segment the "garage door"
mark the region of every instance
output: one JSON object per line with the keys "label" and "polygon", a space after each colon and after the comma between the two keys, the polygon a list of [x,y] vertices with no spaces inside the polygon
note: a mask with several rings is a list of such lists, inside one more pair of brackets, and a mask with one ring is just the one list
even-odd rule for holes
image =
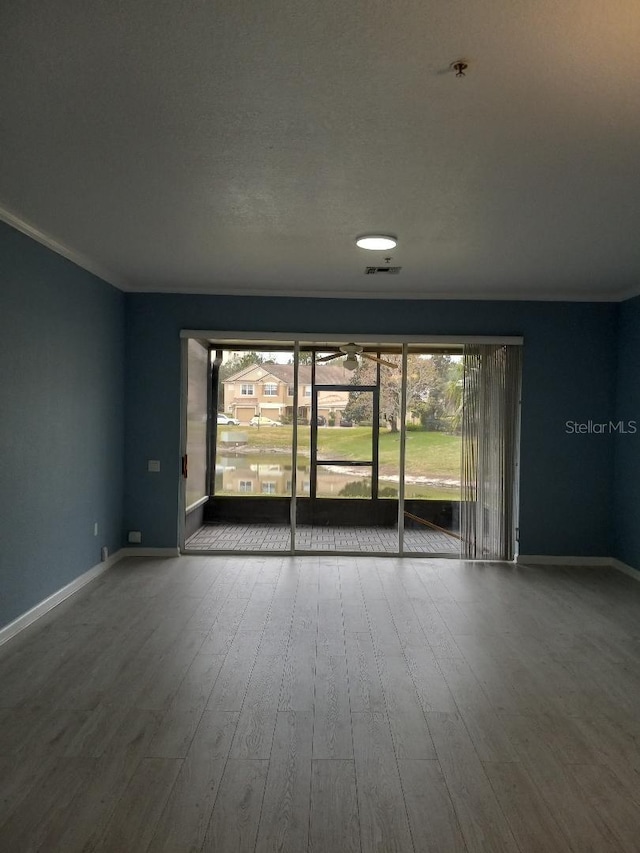
{"label": "garage door", "polygon": [[251,419],[256,413],[255,406],[236,406],[235,417],[242,423],[248,423]]}

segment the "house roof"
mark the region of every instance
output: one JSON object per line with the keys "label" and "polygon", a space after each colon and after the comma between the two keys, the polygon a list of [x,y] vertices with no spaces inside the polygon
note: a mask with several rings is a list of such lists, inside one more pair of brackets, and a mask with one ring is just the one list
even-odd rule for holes
{"label": "house roof", "polygon": [[[240,381],[247,373],[261,367],[269,376],[289,385],[293,385],[294,379],[294,366],[292,365],[269,362],[250,365],[223,380],[223,384]],[[353,374],[339,365],[325,364],[316,364],[316,384],[349,384]],[[311,383],[311,366],[306,364],[299,364],[299,383],[308,385]]]}

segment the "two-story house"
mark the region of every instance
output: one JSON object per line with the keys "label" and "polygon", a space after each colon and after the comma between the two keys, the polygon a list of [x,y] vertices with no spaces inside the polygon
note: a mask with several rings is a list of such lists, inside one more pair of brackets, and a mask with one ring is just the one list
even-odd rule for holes
{"label": "two-story house", "polygon": [[[256,415],[266,416],[274,420],[291,420],[293,416],[294,366],[269,362],[247,366],[222,382],[224,411],[246,424]],[[338,424],[348,402],[349,391],[319,391],[318,398],[318,414],[328,419],[333,415]],[[311,365],[300,364],[299,370],[298,418],[303,421],[310,419],[312,402],[311,379]],[[316,364],[316,385],[349,385],[353,374],[338,365]]]}

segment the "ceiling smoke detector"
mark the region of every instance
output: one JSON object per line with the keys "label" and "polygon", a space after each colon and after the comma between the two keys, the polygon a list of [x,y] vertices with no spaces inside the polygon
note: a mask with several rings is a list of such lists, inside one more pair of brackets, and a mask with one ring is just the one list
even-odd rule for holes
{"label": "ceiling smoke detector", "polygon": [[456,72],[456,77],[462,77],[466,76],[465,72],[468,68],[468,64],[464,59],[460,59],[451,63],[450,68]]}

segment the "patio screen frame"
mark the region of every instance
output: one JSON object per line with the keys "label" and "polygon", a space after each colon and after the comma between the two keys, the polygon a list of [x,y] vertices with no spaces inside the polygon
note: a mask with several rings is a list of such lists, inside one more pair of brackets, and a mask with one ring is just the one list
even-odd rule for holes
{"label": "patio screen frame", "polygon": [[[391,349],[402,356],[402,397],[401,412],[406,410],[406,372],[409,351],[415,352],[418,347],[432,348],[439,354],[461,353],[461,347],[467,343],[523,345],[524,339],[520,336],[485,336],[451,335],[410,336],[402,335],[359,335],[341,336],[337,340],[335,334],[276,332],[253,332],[185,329],[180,331],[181,345],[181,408],[180,457],[185,454],[186,438],[187,341],[190,337],[209,342],[211,350],[267,349],[271,351],[284,350],[294,353],[294,371],[293,440],[292,493],[290,499],[290,549],[270,552],[276,555],[316,555],[324,552],[317,550],[307,551],[296,548],[296,522],[297,480],[296,473],[299,389],[298,372],[300,351],[332,351],[348,339],[374,354]],[[391,557],[404,556],[404,510],[405,488],[406,426],[404,416],[400,421],[400,449],[398,495],[397,551],[366,552],[368,556],[380,556]],[[263,554],[261,550],[204,552],[185,551],[185,497],[184,478],[180,477],[177,526],[180,553],[214,553],[222,555]],[[317,396],[315,382],[315,356],[312,362],[312,403],[311,440],[317,447]],[[378,403],[378,417],[374,417],[375,455],[378,456],[380,372],[378,367],[377,386],[346,386],[347,390],[377,391]],[[455,557],[459,555],[409,552],[406,557]],[[362,551],[330,551],[332,555],[345,555],[362,556]],[[377,494],[378,478],[377,473],[372,476],[372,500]],[[318,390],[336,390],[338,386],[318,386]],[[516,532],[519,527],[516,508]],[[210,459],[216,450],[212,445]]]}

